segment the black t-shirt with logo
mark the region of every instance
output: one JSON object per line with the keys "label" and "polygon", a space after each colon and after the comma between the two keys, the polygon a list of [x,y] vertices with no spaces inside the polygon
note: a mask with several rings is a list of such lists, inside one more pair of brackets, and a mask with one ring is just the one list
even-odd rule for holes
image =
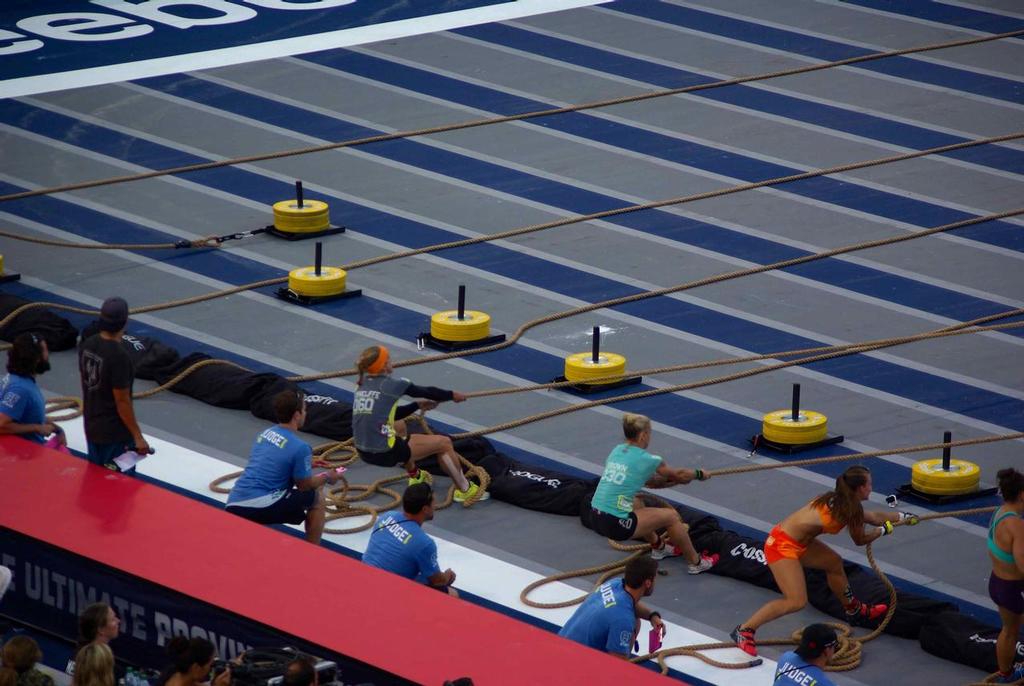
{"label": "black t-shirt with logo", "polygon": [[85,433],[88,441],[97,444],[133,441],[132,435],[119,416],[113,396],[113,389],[127,389],[131,392],[134,376],[134,370],[131,358],[120,342],[107,340],[98,333],[82,342],[79,349],[79,363],[82,385]]}

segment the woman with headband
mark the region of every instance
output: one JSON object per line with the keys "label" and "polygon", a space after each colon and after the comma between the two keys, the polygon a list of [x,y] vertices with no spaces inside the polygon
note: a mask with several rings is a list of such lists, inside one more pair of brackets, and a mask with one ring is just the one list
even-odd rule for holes
{"label": "woman with headband", "polygon": [[[385,346],[373,346],[363,351],[356,363],[359,373],[358,386],[354,396],[352,425],[354,442],[360,457],[369,464],[386,467],[402,464],[409,473],[409,485],[429,481],[429,474],[416,466],[416,462],[436,454],[440,465],[456,484],[454,498],[455,502],[463,502],[477,495],[480,489],[479,485],[468,480],[462,471],[460,457],[447,435],[407,434],[404,418],[419,410],[431,410],[444,401],[462,402],[467,398],[463,393],[427,386],[417,386],[407,379],[391,377],[393,369],[388,350]],[[400,398],[406,395],[416,399],[410,403],[399,405]],[[485,491],[480,499],[489,497]]]}

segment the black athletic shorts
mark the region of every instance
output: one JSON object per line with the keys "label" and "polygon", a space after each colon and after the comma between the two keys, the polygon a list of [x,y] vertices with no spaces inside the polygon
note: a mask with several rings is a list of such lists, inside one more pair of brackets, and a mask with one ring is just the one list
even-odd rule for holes
{"label": "black athletic shorts", "polygon": [[390,467],[407,462],[411,456],[411,452],[408,443],[408,441],[396,436],[394,445],[390,450],[383,452],[367,452],[359,451],[359,457],[365,462],[372,465],[384,467]]}
{"label": "black athletic shorts", "polygon": [[630,539],[634,536],[638,522],[635,512],[630,512],[629,518],[620,518],[616,516],[591,507],[591,524],[594,531],[615,541],[621,541]]}
{"label": "black athletic shorts", "polygon": [[258,508],[230,505],[226,506],[226,511],[261,524],[276,524],[281,523],[298,524],[304,522],[308,510],[314,506],[317,493],[316,489],[302,491],[292,488],[282,497],[269,506]]}

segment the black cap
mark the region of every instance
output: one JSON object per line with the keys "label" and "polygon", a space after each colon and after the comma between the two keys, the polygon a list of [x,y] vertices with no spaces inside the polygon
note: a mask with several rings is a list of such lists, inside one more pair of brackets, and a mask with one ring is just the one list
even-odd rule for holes
{"label": "black cap", "polygon": [[125,300],[119,297],[111,297],[104,301],[100,311],[99,324],[100,330],[113,333],[122,330],[125,326],[128,319],[128,306]]}
{"label": "black cap", "polygon": [[837,634],[833,627],[827,624],[817,623],[808,626],[803,630],[799,646],[796,651],[800,655],[806,659],[813,659],[824,653],[826,647],[837,642]]}

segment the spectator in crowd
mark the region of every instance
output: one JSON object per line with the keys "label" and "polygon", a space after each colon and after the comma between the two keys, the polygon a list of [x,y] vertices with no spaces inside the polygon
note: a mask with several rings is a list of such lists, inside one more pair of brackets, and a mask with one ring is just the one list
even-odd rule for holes
{"label": "spectator in crowd", "polygon": [[14,672],[16,686],[54,686],[54,681],[52,677],[36,668],[36,663],[42,659],[42,653],[37,643],[30,637],[23,635],[16,635],[5,643],[2,650],[2,662],[3,668]]}
{"label": "spectator in crowd", "polygon": [[418,483],[407,487],[402,499],[402,511],[394,510],[380,515],[362,559],[364,563],[392,572],[409,579],[425,581],[429,586],[457,597],[457,592],[451,587],[457,575],[450,569],[440,570],[437,560],[437,544],[421,529],[424,523],[433,519],[434,515],[433,491],[428,483]]}
{"label": "spectator in crowd", "polygon": [[307,657],[297,657],[288,664],[283,680],[284,686],[319,686],[319,678],[313,661]]}
{"label": "spectator in crowd", "polygon": [[120,620],[111,606],[103,601],[87,606],[79,616],[79,640],[76,647],[76,652],[69,661],[66,671],[69,675],[74,676],[77,663],[77,655],[85,646],[98,644],[106,645],[118,636],[120,628]]}
{"label": "spectator in crowd", "polygon": [[779,658],[773,684],[775,686],[803,686],[809,684],[816,686],[834,686],[834,682],[827,677],[823,670],[839,646],[838,638],[834,629],[830,625],[818,623],[810,625],[804,629],[798,646],[795,650],[783,653]]}
{"label": "spectator in crowd", "polygon": [[16,337],[8,353],[7,374],[0,381],[0,434],[16,434],[41,445],[50,434],[62,433],[56,423],[46,421],[44,398],[36,382],[36,376],[45,373],[50,368],[47,344],[43,338],[35,333],[27,332]]}
{"label": "spectator in crowd", "polygon": [[653,627],[664,633],[664,626],[660,614],[646,606],[640,599],[652,595],[659,563],[648,555],[631,559],[626,565],[623,578],[613,579],[603,584],[587,597],[560,631],[558,635],[624,659],[629,659],[639,630],[641,620],[648,620]]}
{"label": "spectator in crowd", "polygon": [[[173,662],[164,672],[158,681],[158,686],[195,686],[206,683],[209,679],[214,662],[217,656],[214,644],[205,638],[186,638],[176,635],[168,644],[167,649]],[[213,679],[211,686],[229,686],[231,678],[229,668]]]}
{"label": "spectator in crowd", "polygon": [[74,675],[72,677],[72,686],[114,686],[115,682],[113,653],[107,644],[98,642],[88,644],[79,650],[75,659]]}
{"label": "spectator in crowd", "polygon": [[128,317],[128,306],[123,298],[113,297],[105,300],[100,311],[99,324],[100,332],[82,341],[79,348],[79,364],[83,397],[84,422],[89,461],[116,470],[115,458],[129,451],[144,455],[150,453],[150,447],[143,436],[135,417],[132,399],[134,369],[132,360],[121,344]]}
{"label": "spectator in crowd", "polygon": [[251,451],[248,464],[228,496],[226,511],[263,524],[286,523],[296,524],[304,522],[307,541],[316,544],[320,543],[325,521],[325,497],[322,491],[323,485],[336,483],[340,477],[334,469],[314,476],[312,472],[312,448],[296,435],[306,419],[306,406],[302,391],[284,390],[273,397],[273,407],[278,424],[265,430],[258,435]]}

